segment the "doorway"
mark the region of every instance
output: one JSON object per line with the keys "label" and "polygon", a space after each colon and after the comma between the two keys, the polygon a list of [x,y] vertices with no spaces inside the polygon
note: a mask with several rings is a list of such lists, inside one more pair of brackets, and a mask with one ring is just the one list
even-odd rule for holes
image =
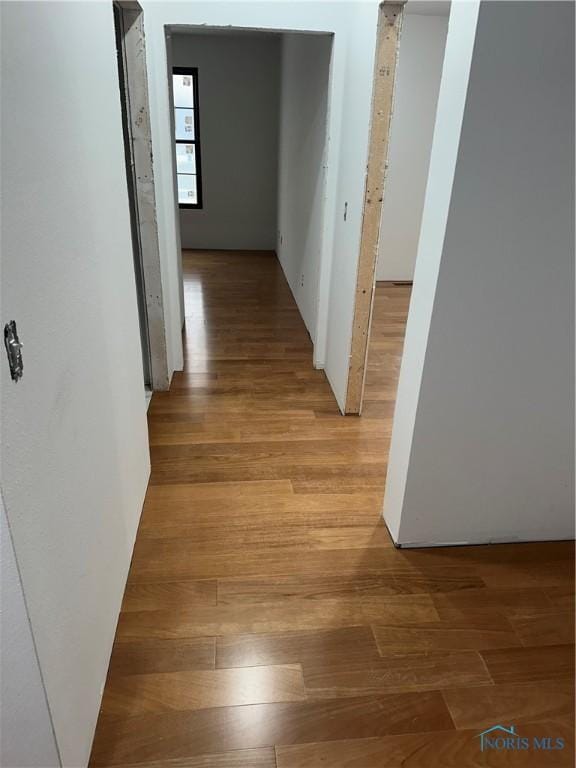
{"label": "doorway", "polygon": [[156,217],[156,204],[152,160],[143,11],[137,2],[115,2],[113,3],[127,186],[132,238],[134,267],[139,319],[144,383],[147,392],[169,389],[169,382],[158,236]]}
{"label": "doorway", "polygon": [[[321,264],[326,247],[324,214],[326,179],[328,100],[333,35],[292,33],[270,30],[182,27],[167,30],[167,47],[175,202],[183,257],[190,269],[196,255],[202,264],[212,253],[216,261],[224,253],[234,253],[240,264],[255,254],[266,255],[279,263],[303,319],[313,346],[312,356],[316,362]],[[189,316],[191,308],[184,306],[183,316]],[[210,279],[211,270],[204,271],[204,279]]]}
{"label": "doorway", "polygon": [[[388,316],[389,301],[404,304],[410,293],[415,267],[447,32],[450,4],[446,2],[408,6],[388,4],[381,7],[378,34],[378,44],[374,84],[374,98],[361,249],[357,282],[354,329],[345,413],[358,414],[362,412],[364,397],[367,376],[379,378],[371,371],[370,348],[377,347],[386,336],[381,327],[372,329],[372,318],[377,306],[380,319]],[[406,326],[408,307],[406,303],[402,325]]]}

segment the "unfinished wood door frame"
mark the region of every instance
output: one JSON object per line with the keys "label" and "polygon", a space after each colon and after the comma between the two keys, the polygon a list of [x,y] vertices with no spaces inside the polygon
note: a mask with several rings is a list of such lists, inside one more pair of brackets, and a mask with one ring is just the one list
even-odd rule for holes
{"label": "unfinished wood door frame", "polygon": [[360,414],[362,406],[374,292],[382,207],[385,186],[396,71],[404,4],[406,0],[380,3],[378,22],[368,159],[355,299],[352,340],[349,364],[345,414]]}
{"label": "unfinished wood door frame", "polygon": [[164,308],[152,154],[152,148],[143,11],[139,3],[132,0],[117,0],[115,4],[119,10],[121,30],[126,112],[130,137],[130,161],[132,165],[137,224],[137,235],[139,239],[140,264],[143,287],[150,363],[150,377],[152,390],[168,390],[170,382],[168,364],[166,334],[166,324]]}

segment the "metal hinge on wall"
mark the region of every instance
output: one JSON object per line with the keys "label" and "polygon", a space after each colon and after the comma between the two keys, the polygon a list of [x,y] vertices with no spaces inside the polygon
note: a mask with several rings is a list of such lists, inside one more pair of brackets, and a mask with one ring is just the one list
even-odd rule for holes
{"label": "metal hinge on wall", "polygon": [[23,373],[22,345],[19,339],[16,326],[16,322],[13,320],[6,324],[4,328],[4,338],[10,369],[11,377],[13,381],[17,381],[22,377]]}

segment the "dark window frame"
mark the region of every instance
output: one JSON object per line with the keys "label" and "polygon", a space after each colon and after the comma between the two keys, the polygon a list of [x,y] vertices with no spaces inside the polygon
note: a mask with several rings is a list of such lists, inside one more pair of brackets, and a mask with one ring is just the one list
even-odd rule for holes
{"label": "dark window frame", "polygon": [[[174,132],[173,139],[174,145],[183,144],[194,144],[195,148],[197,203],[178,203],[179,209],[193,209],[198,210],[203,208],[201,157],[199,106],[198,67],[172,67],[172,75],[187,75],[192,77],[194,104],[194,139],[177,139]],[[176,163],[176,175],[178,177],[177,162]],[[176,185],[178,190],[178,178],[176,179]],[[174,103],[173,105],[174,110],[178,109]],[[174,115],[174,126],[175,124],[175,113]]]}

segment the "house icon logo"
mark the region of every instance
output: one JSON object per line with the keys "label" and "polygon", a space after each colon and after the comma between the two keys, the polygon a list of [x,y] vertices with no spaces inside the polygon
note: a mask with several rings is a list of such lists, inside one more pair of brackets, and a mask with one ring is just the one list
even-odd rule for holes
{"label": "house icon logo", "polygon": [[501,724],[496,724],[476,736],[480,739],[480,748],[482,752],[490,750],[503,751],[522,751],[529,750],[540,751],[561,750],[565,748],[566,742],[563,736],[556,737],[545,735],[534,735],[530,737],[521,737],[517,732],[514,725],[510,725],[506,726]]}
{"label": "house icon logo", "polygon": [[516,742],[518,736],[513,725],[507,726],[497,724],[479,734],[481,751],[496,748],[510,748],[511,741]]}

